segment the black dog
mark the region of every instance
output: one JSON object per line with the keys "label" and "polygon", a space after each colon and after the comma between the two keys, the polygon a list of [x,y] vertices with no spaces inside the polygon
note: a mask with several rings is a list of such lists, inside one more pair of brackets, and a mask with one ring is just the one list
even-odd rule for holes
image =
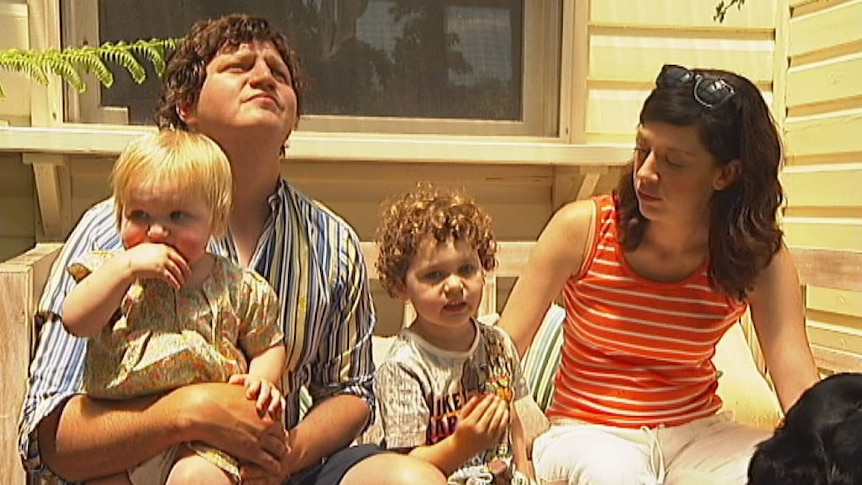
{"label": "black dog", "polygon": [[788,411],[784,421],[771,438],[759,444],[752,458],[748,471],[749,485],[862,485],[862,374],[842,373],[824,379],[802,394],[800,398]]}

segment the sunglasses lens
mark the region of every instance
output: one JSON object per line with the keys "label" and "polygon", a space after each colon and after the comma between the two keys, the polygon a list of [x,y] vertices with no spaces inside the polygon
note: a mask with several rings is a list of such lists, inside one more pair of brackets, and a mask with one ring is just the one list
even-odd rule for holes
{"label": "sunglasses lens", "polygon": [[693,96],[700,104],[707,108],[713,108],[725,102],[735,94],[733,87],[723,79],[710,77],[706,78],[701,75],[695,74],[692,70],[678,65],[666,64],[662,68],[656,80],[657,87],[675,87],[688,84],[693,82],[694,88]]}
{"label": "sunglasses lens", "polygon": [[682,85],[690,82],[694,79],[694,75],[692,71],[686,68],[675,65],[664,65],[656,81],[656,85],[663,87],[669,87]]}
{"label": "sunglasses lens", "polygon": [[721,79],[700,79],[696,84],[694,92],[696,100],[705,106],[712,108],[723,103],[734,95],[733,87]]}

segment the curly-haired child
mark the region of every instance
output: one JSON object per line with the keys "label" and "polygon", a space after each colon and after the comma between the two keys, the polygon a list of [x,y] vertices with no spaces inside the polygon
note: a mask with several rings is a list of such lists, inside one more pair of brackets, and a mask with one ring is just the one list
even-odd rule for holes
{"label": "curly-haired child", "polygon": [[512,404],[516,400],[529,394],[521,372],[516,350],[509,336],[496,327],[480,324],[474,317],[481,299],[485,272],[495,269],[496,244],[490,216],[470,197],[456,192],[445,192],[428,184],[420,184],[417,188],[391,201],[383,210],[376,238],[379,250],[377,265],[381,283],[390,295],[411,302],[417,315],[411,325],[401,331],[377,372],[377,392],[385,446],[425,460],[435,465],[448,476],[450,484],[528,483],[526,451],[522,427]]}

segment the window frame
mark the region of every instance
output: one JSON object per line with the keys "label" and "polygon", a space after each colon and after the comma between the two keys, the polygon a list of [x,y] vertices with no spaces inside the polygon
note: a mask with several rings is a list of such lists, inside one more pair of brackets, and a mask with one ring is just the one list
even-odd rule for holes
{"label": "window frame", "polygon": [[[453,136],[522,136],[544,138],[559,136],[559,89],[539,89],[540,86],[560,85],[560,52],[562,48],[561,18],[564,7],[560,0],[528,0],[524,2],[522,95],[523,119],[518,121],[459,119],[319,115],[304,113],[297,132],[398,135],[399,134]],[[72,123],[128,125],[127,109],[120,107],[102,106],[98,81],[89,74],[85,80],[92,88],[80,94],[68,87],[64,88],[65,119]],[[71,45],[97,45],[99,41],[99,0],[58,0],[60,4],[62,38]]]}
{"label": "window frame", "polygon": [[[558,105],[549,107],[559,119],[559,129],[555,136],[477,136],[327,132],[299,131],[290,136],[287,159],[349,162],[470,163],[496,165],[534,165],[559,167],[563,170],[605,170],[608,164],[614,165],[630,158],[630,144],[606,143],[585,143],[585,129],[589,59],[588,31],[590,0],[562,0],[562,8],[560,57],[556,59],[560,93]],[[31,110],[29,127],[0,128],[0,151],[23,151],[47,154],[92,154],[115,155],[131,140],[142,133],[155,131],[154,127],[132,125],[67,122],[63,118],[65,84],[55,77],[47,86],[31,83]],[[35,49],[60,48],[61,24],[61,0],[26,0],[29,11],[30,46]]]}

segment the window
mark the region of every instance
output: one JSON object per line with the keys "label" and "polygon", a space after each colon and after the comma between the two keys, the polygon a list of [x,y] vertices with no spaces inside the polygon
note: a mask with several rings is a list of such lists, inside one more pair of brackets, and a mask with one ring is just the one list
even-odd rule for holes
{"label": "window", "polygon": [[[559,76],[562,0],[238,0],[214,2],[207,0],[61,0],[63,41],[67,45],[95,44],[111,41],[182,36],[194,21],[237,11],[263,15],[285,32],[300,55],[304,72],[312,84],[303,99],[302,131],[382,133],[558,136]],[[119,124],[150,124],[160,82],[148,65],[148,81],[139,87],[125,73],[115,72],[115,87],[98,89],[96,81],[90,81],[87,94],[66,93],[66,121]]]}

